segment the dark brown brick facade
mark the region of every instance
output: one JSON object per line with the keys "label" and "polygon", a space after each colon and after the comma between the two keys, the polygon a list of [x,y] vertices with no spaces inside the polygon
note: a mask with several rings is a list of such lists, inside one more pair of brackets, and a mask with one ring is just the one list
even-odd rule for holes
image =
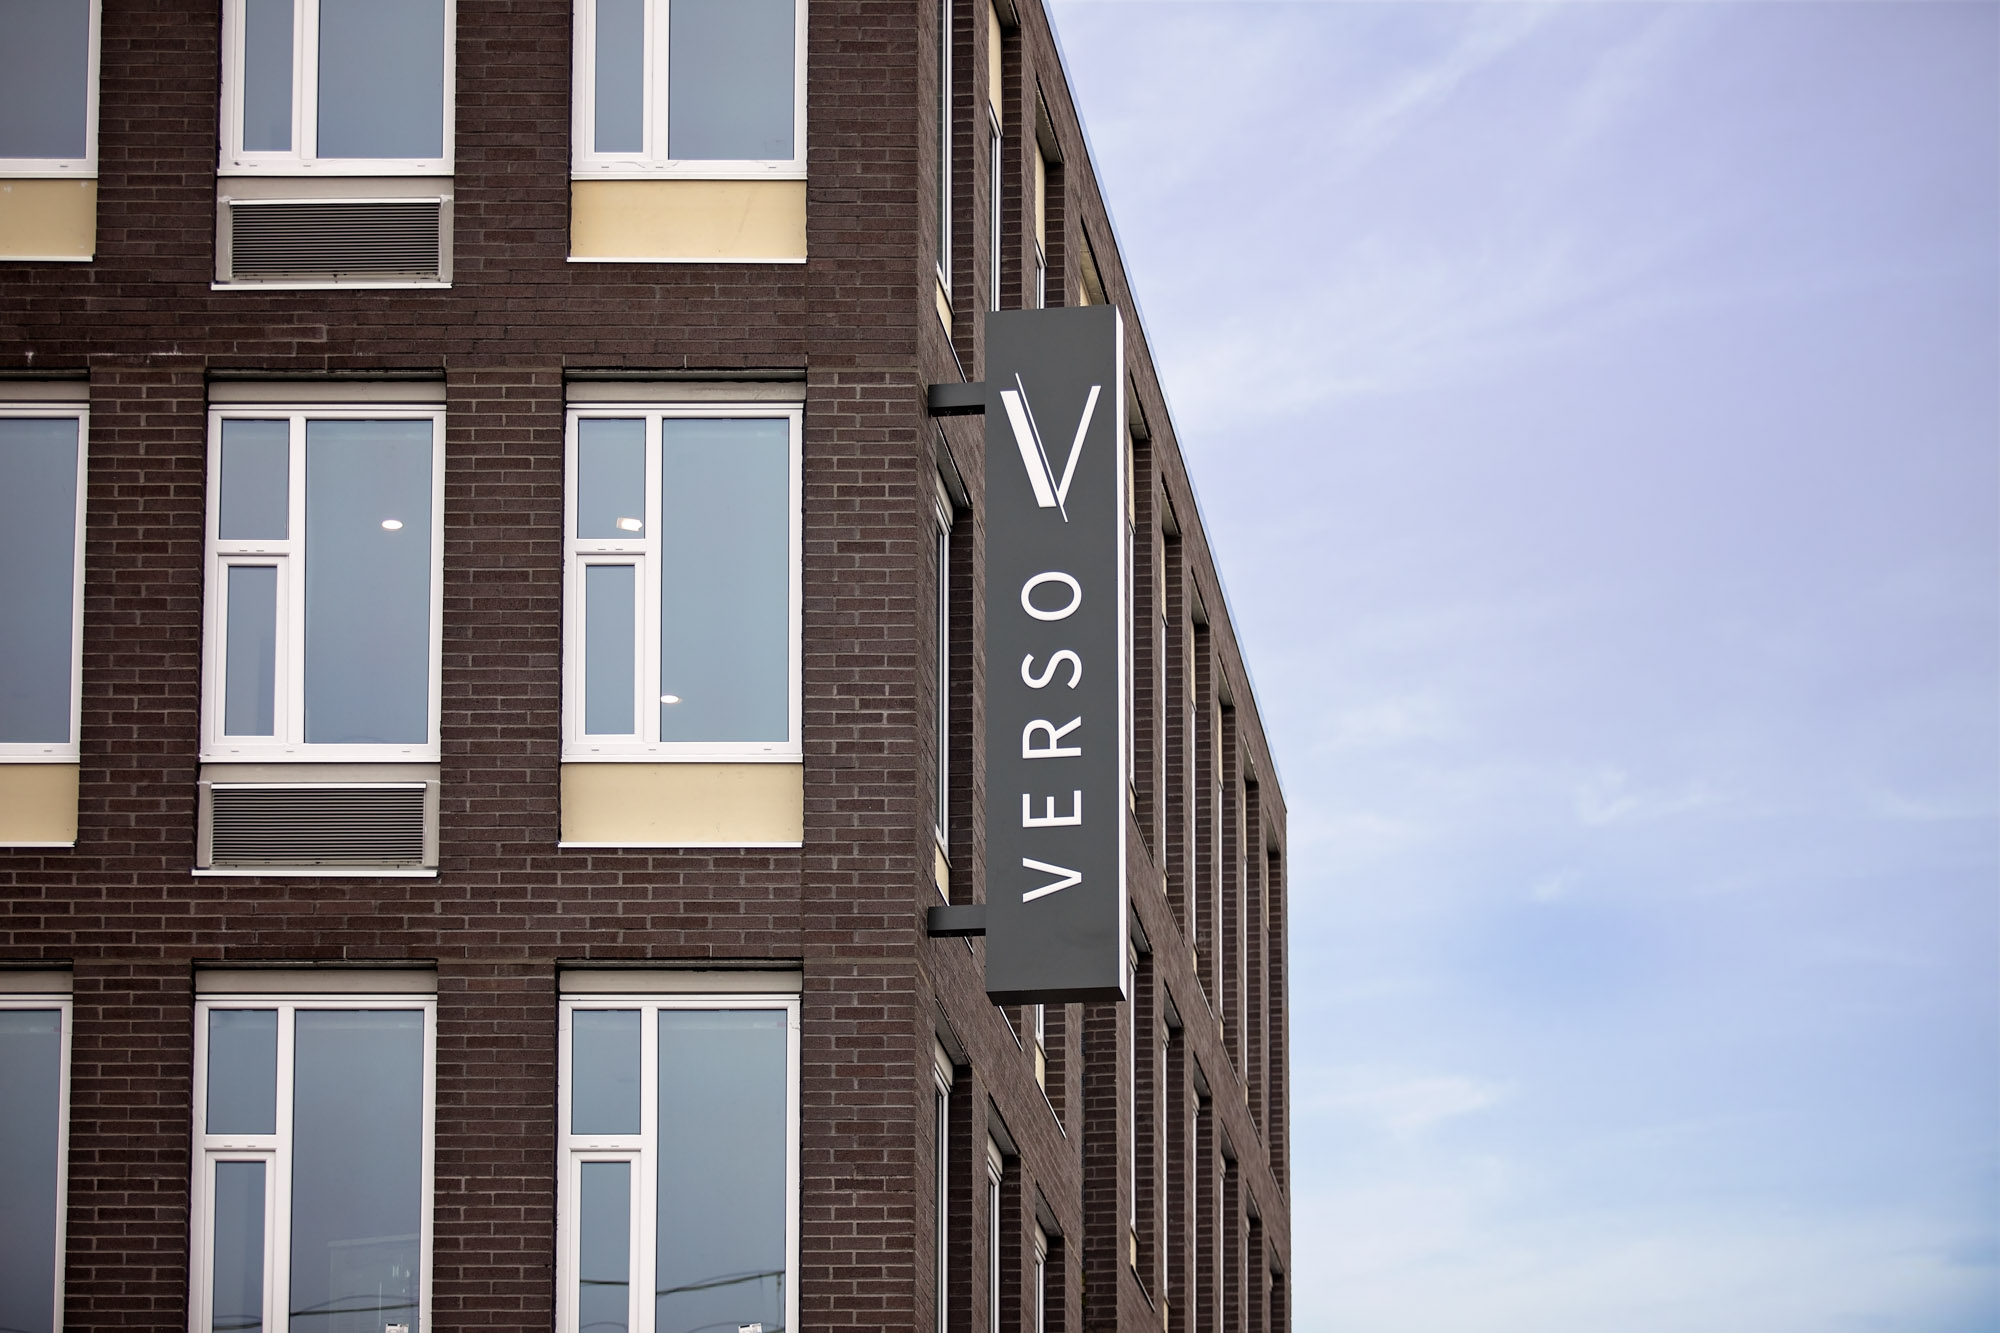
{"label": "dark brown brick facade", "polygon": [[[438,1330],[547,1330],[554,1319],[556,972],[582,961],[776,963],[803,969],[802,1321],[805,1328],[935,1330],[932,1051],[942,1035],[956,1063],[953,1331],[986,1329],[985,1141],[997,1118],[1012,1149],[1003,1196],[1002,1328],[1028,1329],[1034,1220],[1054,1230],[1049,1329],[1280,1330],[1292,1262],[1285,1166],[1284,809],[1198,513],[1042,9],[1023,0],[1006,31],[1003,301],[1022,303],[1038,119],[1061,149],[1049,182],[1049,303],[1080,300],[1083,242],[1125,318],[1140,492],[1135,677],[1141,739],[1131,844],[1133,914],[1143,936],[1137,1183],[1127,1175],[1123,1010],[1084,1004],[1051,1011],[1049,1098],[1016,1031],[984,996],[979,946],[923,933],[932,887],[931,525],[940,423],[925,415],[924,385],[980,375],[978,319],[988,260],[985,0],[958,0],[953,337],[934,312],[936,148],[930,128],[936,0],[811,0],[807,264],[568,263],[571,0],[457,0],[454,280],[449,290],[213,290],[220,4],[103,0],[98,257],[86,264],[0,262],[0,373],[88,379],[90,409],[80,831],[74,851],[0,850],[0,964],[74,969],[65,1326],[173,1330],[187,1327],[193,979],[204,964],[432,962],[438,971],[433,1321]],[[208,384],[248,373],[302,379],[395,371],[446,383],[441,863],[437,878],[194,878]],[[598,371],[728,372],[749,368],[804,377],[804,844],[800,850],[558,850],[565,378]],[[954,900],[979,900],[980,423],[949,419],[941,434],[973,500],[954,530],[954,683],[949,846]],[[1172,627],[1163,661],[1146,626],[1164,610]],[[1135,1252],[1125,1224],[1135,1188],[1142,1218]]]}

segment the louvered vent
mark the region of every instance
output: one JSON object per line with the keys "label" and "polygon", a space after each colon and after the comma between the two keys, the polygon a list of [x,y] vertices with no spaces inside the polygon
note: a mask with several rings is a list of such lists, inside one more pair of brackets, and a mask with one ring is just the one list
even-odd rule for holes
{"label": "louvered vent", "polygon": [[436,280],[441,277],[441,201],[432,199],[400,201],[231,202],[231,277],[237,280],[343,280],[366,279]]}
{"label": "louvered vent", "polygon": [[425,783],[348,786],[329,784],[281,786],[215,784],[211,789],[210,864],[216,867],[359,867],[414,868],[425,865],[427,788]]}

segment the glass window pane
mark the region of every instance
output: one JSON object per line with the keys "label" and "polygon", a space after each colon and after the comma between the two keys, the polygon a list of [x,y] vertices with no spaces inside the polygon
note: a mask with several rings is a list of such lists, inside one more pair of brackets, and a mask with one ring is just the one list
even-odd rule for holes
{"label": "glass window pane", "polygon": [[286,539],[289,531],[289,422],[282,420],[231,420],[222,422],[221,467],[218,513],[218,537],[228,540]]}
{"label": "glass window pane", "polygon": [[783,1327],[786,1302],[787,1053],[785,1015],[777,1011],[660,1011],[659,1016],[658,1142],[657,1333],[689,1333],[761,1322],[767,1330]]}
{"label": "glass window pane", "polygon": [[423,743],[428,740],[431,626],[432,424],[428,421],[312,421],[307,424],[306,452],[304,730],[307,743]]}
{"label": "glass window pane", "polygon": [[637,539],[643,535],[645,494],[645,421],[641,419],[608,419],[586,418],[577,422],[577,537],[587,539]]}
{"label": "glass window pane", "polygon": [[296,1333],[381,1333],[387,1323],[407,1323],[418,1333],[423,1117],[423,1016],[420,1011],[300,1011],[296,1016],[289,1326]]}
{"label": "glass window pane", "polygon": [[276,1132],[277,1010],[214,1009],[210,1011],[207,1055],[206,1132],[213,1134],[271,1134]]}
{"label": "glass window pane", "polygon": [[633,735],[636,731],[636,567],[629,565],[591,565],[584,567],[585,595],[584,620],[585,648],[585,733],[593,735]]}
{"label": "glass window pane", "polygon": [[673,0],[669,10],[668,78],[670,158],[686,160],[788,160],[794,156],[795,24],[793,0]]}
{"label": "glass window pane", "polygon": [[572,1134],[636,1134],[641,1132],[640,1113],[641,1014],[636,1010],[575,1010],[572,1015],[571,1046]]}
{"label": "glass window pane", "polygon": [[661,691],[680,702],[660,704],[662,741],[783,742],[790,737],[790,481],[789,424],[783,419],[668,420],[661,422]]}
{"label": "glass window pane", "polygon": [[293,145],[294,9],[296,0],[246,0],[244,26],[242,145],[246,151],[290,151]]}
{"label": "glass window pane", "polygon": [[0,1010],[0,1328],[31,1333],[54,1333],[61,1048],[60,1010]]}
{"label": "glass window pane", "polygon": [[394,158],[435,159],[443,157],[445,0],[320,0],[318,131],[317,156],[328,158]]}
{"label": "glass window pane", "polygon": [[0,158],[84,159],[88,154],[88,120],[89,0],[0,0],[0,100]]}
{"label": "glass window pane", "polygon": [[594,54],[595,93],[593,147],[596,152],[641,153],[644,147],[644,22],[645,0],[597,0]]}
{"label": "glass window pane", "polygon": [[579,1222],[579,1272],[578,1327],[581,1333],[626,1333],[630,1320],[631,1230],[631,1164],[627,1162],[588,1162],[581,1164]]}
{"label": "glass window pane", "polygon": [[77,419],[0,418],[0,627],[0,742],[61,744],[71,740],[75,574],[74,562],[79,424]]}
{"label": "glass window pane", "polygon": [[224,685],[224,734],[234,736],[272,736],[275,732],[275,670],[277,643],[277,568],[273,566],[231,566],[227,568]]}
{"label": "glass window pane", "polygon": [[211,1327],[215,1333],[261,1333],[263,1327],[266,1167],[263,1161],[222,1161],[215,1164],[213,1252],[211,1291]]}

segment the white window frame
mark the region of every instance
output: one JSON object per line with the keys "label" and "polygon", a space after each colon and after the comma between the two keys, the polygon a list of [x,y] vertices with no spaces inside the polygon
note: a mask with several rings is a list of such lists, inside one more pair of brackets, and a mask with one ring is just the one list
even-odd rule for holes
{"label": "white window frame", "polygon": [[934,831],[939,849],[949,848],[950,796],[950,778],[951,602],[950,556],[953,518],[952,507],[940,488],[936,509],[936,526],[933,537],[937,569],[935,624],[937,640],[935,656],[936,680],[934,758],[936,785],[934,813]]}
{"label": "white window frame", "polygon": [[[440,752],[443,590],[444,408],[348,404],[324,407],[247,403],[211,408],[206,486],[204,636],[201,759],[206,762],[308,761],[315,762],[439,762]],[[423,420],[432,423],[430,602],[427,741],[421,744],[310,744],[304,741],[305,426],[311,420]],[[241,565],[278,567],[279,572],[273,738],[224,735],[227,569]],[[219,539],[223,421],[232,419],[288,421],[290,435],[288,536],[283,539]]]}
{"label": "white window frame", "polygon": [[0,742],[0,763],[76,763],[80,761],[81,676],[82,661],[85,523],[89,441],[89,411],[84,404],[46,403],[0,403],[0,418],[76,420],[78,431],[76,502],[74,525],[70,696],[67,740],[63,742]]}
{"label": "white window frame", "polygon": [[1047,1235],[1038,1222],[1033,1229],[1033,1303],[1031,1333],[1045,1333],[1047,1324],[1046,1317],[1047,1267],[1050,1246]]}
{"label": "white window frame", "polygon": [[939,185],[937,277],[947,300],[952,294],[952,248],[953,92],[954,74],[952,56],[955,20],[954,0],[937,0],[937,15],[939,24],[938,75],[940,81],[938,105]]}
{"label": "white window frame", "polygon": [[[764,1010],[786,1014],[787,1050],[785,1327],[799,1328],[801,1227],[801,1016],[799,995],[768,993],[714,994],[590,993],[562,998],[559,1019],[558,1173],[559,1177],[557,1333],[578,1333],[577,1276],[580,1270],[578,1214],[582,1164],[589,1162],[629,1162],[633,1165],[629,1333],[653,1333],[655,1308],[642,1294],[654,1291],[657,1259],[658,1065],[658,1014],[663,1011]],[[633,1135],[572,1134],[570,1126],[573,1015],[579,1010],[635,1010],[641,1013],[640,1056],[641,1133]]]}
{"label": "white window frame", "polygon": [[[566,423],[564,510],[565,571],[563,757],[564,762],[672,761],[797,762],[802,758],[802,405],[797,403],[673,404],[650,403],[572,405]],[[786,741],[664,742],[658,738],[660,685],[659,610],[663,571],[658,545],[661,478],[659,422],[668,419],[745,419],[781,419],[788,422],[790,455],[788,734]],[[638,564],[639,605],[635,621],[639,658],[635,702],[638,737],[594,736],[584,732],[584,567],[599,564]],[[576,537],[578,422],[585,419],[636,419],[646,419],[646,515],[640,535],[617,539]]]}
{"label": "white window frame", "polygon": [[[289,1319],[292,1158],[294,1017],[299,1010],[377,1010],[422,1011],[424,1027],[419,1307],[417,1333],[430,1333],[435,1260],[433,1220],[435,1193],[436,998],[430,994],[368,994],[218,993],[198,997],[194,1013],[193,1124],[194,1177],[190,1199],[192,1218],[189,1299],[189,1333],[210,1333],[213,1271],[212,1241],[214,1168],[218,1162],[255,1161],[266,1163],[265,1186],[264,1333],[288,1333]],[[278,1010],[276,1134],[210,1134],[205,1132],[209,1014],[215,1010]]]}
{"label": "white window frame", "polygon": [[454,169],[456,0],[444,0],[442,156],[435,158],[324,158],[317,154],[319,0],[293,0],[292,149],[285,151],[247,151],[242,147],[244,67],[245,0],[223,0],[223,53],[220,118],[222,141],[218,175],[251,175],[400,176],[450,175]]}
{"label": "white window frame", "polygon": [[990,193],[989,210],[989,310],[998,311],[1002,308],[1003,250],[1003,236],[1004,135],[998,111],[989,104]]}
{"label": "white window frame", "polygon": [[1002,1197],[1004,1160],[997,1146],[990,1137],[987,1142],[988,1280],[988,1328],[994,1333],[998,1333],[1001,1321],[1002,1273]]}
{"label": "white window frame", "polygon": [[101,0],[89,0],[89,29],[86,68],[85,156],[77,158],[0,157],[0,177],[20,179],[43,178],[95,179],[98,174],[98,143],[101,28]]}
{"label": "white window frame", "polygon": [[72,996],[66,990],[43,992],[9,990],[0,982],[0,1010],[54,1010],[58,1013],[59,1051],[56,1162],[56,1204],[54,1222],[55,1256],[53,1326],[57,1331],[64,1327],[63,1301],[65,1289],[67,1193],[73,1010]]}
{"label": "white window frame", "polygon": [[640,154],[600,152],[594,150],[596,0],[575,0],[575,36],[573,44],[572,173],[574,179],[804,179],[806,175],[807,0],[795,0],[793,157],[786,159],[674,159],[667,157],[669,100],[666,90],[668,23],[665,10],[672,0],[645,0],[645,72],[642,78],[644,149]]}
{"label": "white window frame", "polygon": [[934,1280],[936,1333],[949,1333],[950,1281],[950,1105],[953,1082],[953,1068],[940,1052],[934,1064],[934,1171],[935,1253]]}

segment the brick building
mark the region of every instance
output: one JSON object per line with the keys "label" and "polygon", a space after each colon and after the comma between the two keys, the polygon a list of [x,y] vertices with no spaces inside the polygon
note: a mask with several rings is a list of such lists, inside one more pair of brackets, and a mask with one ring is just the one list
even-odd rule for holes
{"label": "brick building", "polygon": [[[451,1329],[1281,1330],[1289,1327],[1284,808],[1208,545],[1043,8],[1026,0],[19,0],[0,5],[0,1196],[0,1327],[390,1333]],[[929,412],[927,386],[979,380],[985,309],[1113,303],[1124,311],[1130,441],[1130,1002],[997,1007],[983,993],[982,943],[927,933],[929,907],[982,901],[982,423]]]}

